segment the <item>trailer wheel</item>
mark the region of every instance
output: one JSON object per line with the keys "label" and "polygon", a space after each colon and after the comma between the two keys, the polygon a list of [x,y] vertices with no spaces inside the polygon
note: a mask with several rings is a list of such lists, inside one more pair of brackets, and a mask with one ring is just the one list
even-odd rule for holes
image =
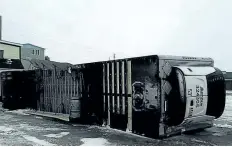
{"label": "trailer wheel", "polygon": [[207,80],[208,90],[208,102],[206,114],[212,116],[213,116],[217,119],[218,118],[223,114],[225,107],[226,97],[225,82],[223,74],[219,69],[215,68],[216,71],[213,73],[206,76]]}

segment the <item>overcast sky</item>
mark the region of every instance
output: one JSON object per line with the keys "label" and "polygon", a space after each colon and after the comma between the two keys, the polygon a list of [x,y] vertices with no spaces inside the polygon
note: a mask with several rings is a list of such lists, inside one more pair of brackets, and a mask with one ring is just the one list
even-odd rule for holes
{"label": "overcast sky", "polygon": [[108,60],[113,53],[116,53],[116,58],[121,58],[154,54],[177,55],[212,57],[215,61],[215,65],[223,70],[232,71],[232,0],[134,0],[39,0],[0,0],[0,14],[3,18],[3,39],[6,40],[19,43],[31,43],[46,48],[46,53],[52,60],[59,61],[70,62],[75,64],[102,60]]}

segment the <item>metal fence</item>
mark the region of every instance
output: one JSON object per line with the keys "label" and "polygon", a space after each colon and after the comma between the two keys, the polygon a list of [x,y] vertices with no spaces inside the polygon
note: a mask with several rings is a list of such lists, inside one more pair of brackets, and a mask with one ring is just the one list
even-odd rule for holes
{"label": "metal fence", "polygon": [[40,85],[41,92],[40,93],[40,98],[38,102],[37,101],[38,109],[41,111],[69,114],[70,108],[70,99],[73,97],[79,97],[81,96],[82,86],[78,86],[83,84],[82,83],[82,74],[80,73],[74,72],[70,73],[69,74],[67,70],[57,70],[53,69],[55,70],[40,70],[40,74],[39,74],[41,78]]}

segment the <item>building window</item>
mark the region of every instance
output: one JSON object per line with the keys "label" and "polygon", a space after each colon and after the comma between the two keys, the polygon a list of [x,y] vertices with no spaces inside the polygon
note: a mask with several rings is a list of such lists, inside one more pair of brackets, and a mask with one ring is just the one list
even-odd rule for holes
{"label": "building window", "polygon": [[0,59],[3,59],[4,55],[4,50],[0,50]]}
{"label": "building window", "polygon": [[35,54],[35,50],[33,48],[32,53],[34,56]]}
{"label": "building window", "polygon": [[36,55],[40,55],[40,51],[38,50],[36,50]]}

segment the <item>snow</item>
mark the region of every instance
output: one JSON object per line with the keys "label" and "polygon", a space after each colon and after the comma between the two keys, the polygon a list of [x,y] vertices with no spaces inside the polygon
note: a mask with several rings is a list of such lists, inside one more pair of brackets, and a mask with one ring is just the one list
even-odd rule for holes
{"label": "snow", "polygon": [[69,134],[69,132],[63,132],[56,134],[51,134],[45,135],[43,136],[54,138],[61,138]]}
{"label": "snow", "polygon": [[55,118],[63,121],[67,121],[68,123],[69,119],[69,114],[55,113],[50,112],[38,111],[34,111],[30,110],[28,111],[24,111],[28,114],[37,115],[37,116],[42,117],[46,117]]}
{"label": "snow", "polygon": [[231,95],[227,95],[226,100],[226,104],[225,109],[222,116],[217,120],[229,121],[227,122],[232,122],[232,96]]}
{"label": "snow", "polygon": [[216,146],[216,144],[213,144],[209,142],[201,140],[194,138],[190,140],[194,142],[206,144],[212,146]]}
{"label": "snow", "polygon": [[109,143],[106,139],[102,138],[83,138],[80,140],[84,143],[80,146],[108,146],[109,144]]}
{"label": "snow", "polygon": [[[4,135],[5,137],[1,137],[0,142],[2,144],[3,144],[7,145],[8,143],[5,139],[6,137],[11,139],[17,138],[17,140],[21,140],[21,142],[29,143],[27,142],[29,141],[33,143],[33,145],[42,146],[52,146],[56,144],[52,144],[44,140],[41,140],[35,137],[31,136],[27,134],[26,134],[25,130],[44,130],[51,130],[51,128],[47,128],[35,126],[31,126],[27,124],[23,123],[22,124],[14,125],[4,124],[6,125],[0,126],[0,136]],[[62,132],[61,135],[66,135],[70,132]],[[55,130],[54,127],[53,130]]]}
{"label": "snow", "polygon": [[142,138],[147,139],[151,139],[151,138],[144,136],[136,134],[133,133],[129,131],[125,131],[117,129],[111,128],[108,126],[104,127],[94,126],[89,126],[91,127],[87,127],[91,129],[92,128],[97,128],[103,130],[107,132],[116,132],[130,135]]}
{"label": "snow", "polygon": [[211,135],[222,137],[220,136],[225,136],[227,134],[224,132],[220,132],[216,133],[214,133]]}
{"label": "snow", "polygon": [[90,125],[86,124],[72,124],[72,126],[77,127],[84,127],[89,126],[90,128]]}
{"label": "snow", "polygon": [[9,126],[0,126],[0,135],[4,135],[9,136],[9,135],[16,136],[22,135],[25,134],[25,133],[18,130],[17,131],[18,128],[17,127]]}
{"label": "snow", "polygon": [[63,130],[65,129],[57,128],[50,128],[46,127],[46,128],[38,126],[32,126],[28,124],[27,124],[23,123],[25,124],[20,124],[18,127],[22,129],[28,130],[31,131],[29,130],[40,131],[44,131],[42,130],[47,131],[56,131]]}
{"label": "snow", "polygon": [[[216,120],[220,122],[218,122],[215,124],[213,125],[220,128],[227,128],[232,129],[232,95],[227,95],[226,98],[226,102],[225,109],[221,117]],[[218,133],[214,134],[216,136],[220,136],[220,134],[216,134]],[[230,91],[231,92],[232,94],[232,91]],[[228,94],[228,91],[227,92]]]}
{"label": "snow", "polygon": [[208,142],[200,140],[194,138],[190,140],[196,142],[200,143],[204,143],[208,144]]}
{"label": "snow", "polygon": [[15,114],[24,115],[30,115],[25,113],[24,114],[25,109],[17,109],[19,110],[8,111],[6,112],[10,112]]}
{"label": "snow", "polygon": [[42,117],[37,116],[34,118],[40,119],[44,119]]}
{"label": "snow", "polygon": [[12,115],[2,114],[0,116],[0,120],[8,120],[14,117]]}
{"label": "snow", "polygon": [[57,146],[54,144],[52,144],[44,140],[41,140],[35,137],[27,135],[23,135],[23,139],[24,138],[29,141],[33,142],[41,146]]}
{"label": "snow", "polygon": [[226,94],[232,94],[232,90],[228,90],[227,89]]}
{"label": "snow", "polygon": [[228,128],[232,129],[232,125],[224,124],[214,124],[214,126],[222,128]]}
{"label": "snow", "polygon": [[8,127],[4,126],[0,126],[0,132],[10,132],[14,130],[13,128]]}

